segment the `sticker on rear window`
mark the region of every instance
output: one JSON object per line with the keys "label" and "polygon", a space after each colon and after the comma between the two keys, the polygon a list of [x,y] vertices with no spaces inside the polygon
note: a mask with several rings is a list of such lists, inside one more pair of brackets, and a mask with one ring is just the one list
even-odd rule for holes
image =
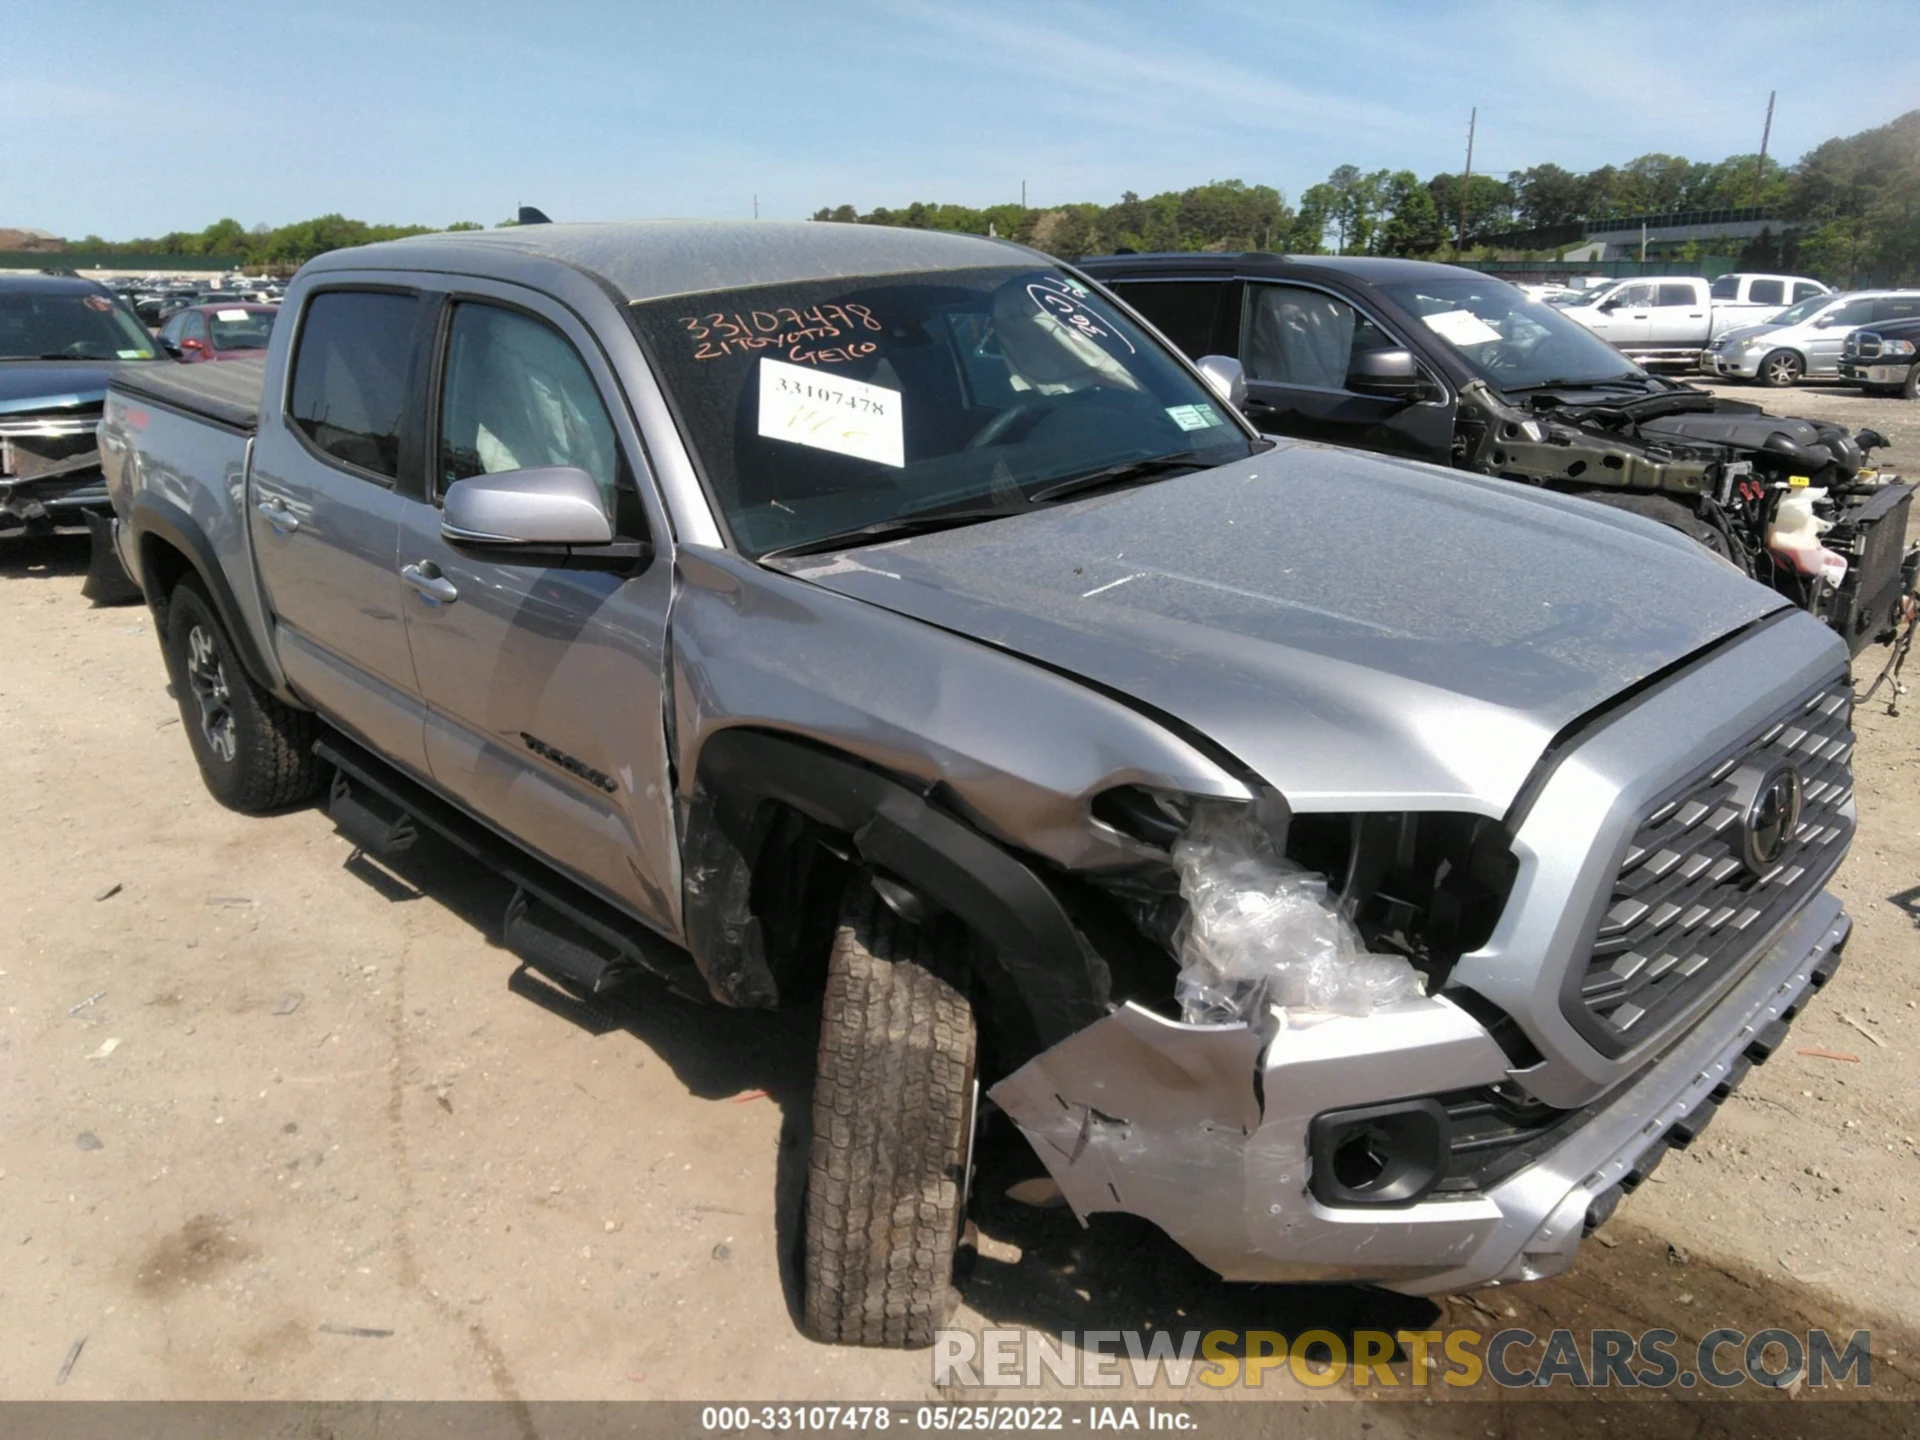
{"label": "sticker on rear window", "polygon": [[249,318],[249,312],[243,309],[218,310],[215,314],[215,318],[224,322],[244,321]]}
{"label": "sticker on rear window", "polygon": [[758,431],[760,436],[821,449],[898,468],[904,466],[902,392],[763,357],[760,361]]}
{"label": "sticker on rear window", "polygon": [[1456,345],[1464,346],[1499,341],[1502,337],[1499,331],[1471,311],[1461,309],[1426,315],[1422,317],[1425,324],[1442,338]]}
{"label": "sticker on rear window", "polygon": [[1225,423],[1209,403],[1167,407],[1167,414],[1182,431],[1192,431],[1218,426]]}

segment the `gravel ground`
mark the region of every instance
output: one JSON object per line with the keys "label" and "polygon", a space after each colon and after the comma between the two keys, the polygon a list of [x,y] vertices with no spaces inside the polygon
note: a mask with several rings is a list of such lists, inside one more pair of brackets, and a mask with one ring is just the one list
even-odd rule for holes
{"label": "gravel ground", "polygon": [[[790,1241],[811,1069],[812,1016],[718,1012],[648,989],[619,1007],[584,1011],[521,974],[498,942],[501,888],[428,842],[392,871],[357,858],[316,809],[248,820],[216,807],[198,783],[143,610],[91,608],[78,596],[85,546],[63,540],[0,553],[0,851],[10,857],[9,930],[0,947],[0,1328],[0,1398],[912,1399],[933,1396],[927,1355],[821,1348],[799,1336],[781,1254]],[[1872,1329],[1876,1395],[1920,1395],[1920,1100],[1912,1079],[1920,1053],[1920,714],[1889,717],[1878,703],[1858,715],[1861,833],[1836,886],[1859,923],[1846,966],[1705,1136],[1627,1202],[1564,1277],[1432,1304],[1353,1289],[1234,1286],[1215,1281],[1146,1226],[1107,1216],[1090,1228],[989,1195],[980,1206],[982,1249],[958,1322],[1065,1330],[1469,1326],[1672,1328],[1690,1340],[1715,1327]],[[1479,1409],[1291,1406],[1273,1411],[1272,1433],[1494,1433]],[[1920,475],[1920,407],[1810,387],[1768,403],[1895,433],[1894,463]],[[1722,1432],[1688,1406],[1633,1406],[1607,1434]],[[1497,1423],[1508,1434],[1553,1433],[1524,1407]],[[1900,1433],[1900,1417],[1861,1410],[1858,1433]],[[1305,1393],[1287,1381],[1252,1396]]]}

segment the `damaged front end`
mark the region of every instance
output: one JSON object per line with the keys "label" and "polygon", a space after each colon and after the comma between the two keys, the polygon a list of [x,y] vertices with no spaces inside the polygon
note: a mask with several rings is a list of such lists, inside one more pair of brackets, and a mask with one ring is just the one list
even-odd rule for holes
{"label": "damaged front end", "polygon": [[1259,1282],[1366,1282],[1417,1294],[1544,1278],[1567,1267],[1581,1242],[1673,1147],[1688,1144],[1745,1074],[1781,1043],[1787,1023],[1837,967],[1850,925],[1836,902],[1824,894],[1800,913],[1710,1015],[1629,1080],[1580,1109],[1553,1108],[1527,1094],[1526,1069],[1539,1058],[1499,1011],[1461,989],[1422,995],[1403,988],[1364,1012],[1342,1014],[1281,1003],[1272,992],[1245,1019],[1197,1024],[1133,1000],[1034,1057],[987,1092],[1027,1138],[1078,1218],[1119,1210],[1148,1220],[1224,1279]]}
{"label": "damaged front end", "polygon": [[105,512],[109,499],[99,460],[96,435],[101,408],[97,405],[37,412],[0,414],[0,541],[33,533],[85,529],[87,512]]}
{"label": "damaged front end", "polygon": [[1888,441],[1870,429],[1851,434],[1831,423],[1769,415],[1756,405],[1720,399],[1688,386],[1615,398],[1598,393],[1541,391],[1510,401],[1483,381],[1463,386],[1453,445],[1455,466],[1585,497],[1658,520],[1708,546],[1838,631],[1856,653],[1869,644],[1893,638],[1920,577],[1920,549],[1904,545],[1914,486],[1867,466],[1871,452]]}

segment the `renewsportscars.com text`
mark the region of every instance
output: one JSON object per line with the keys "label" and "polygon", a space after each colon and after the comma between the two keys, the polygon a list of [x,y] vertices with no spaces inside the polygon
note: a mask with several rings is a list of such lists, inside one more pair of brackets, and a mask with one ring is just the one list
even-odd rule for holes
{"label": "renewsportscars.com text", "polygon": [[1257,1387],[1288,1377],[1306,1387],[1505,1387],[1726,1389],[1743,1385],[1867,1388],[1871,1383],[1871,1334],[1860,1329],[1839,1343],[1826,1331],[1714,1329],[1689,1345],[1672,1330],[1576,1332],[1558,1328],[1543,1336],[1517,1327],[1488,1334],[1477,1330],[1357,1331],[1348,1336],[1317,1328],[1290,1337],[1274,1331],[1069,1331],[1057,1336],[1022,1328],[938,1331],[931,1353],[933,1384],[998,1388],[1047,1385],[1084,1386]]}

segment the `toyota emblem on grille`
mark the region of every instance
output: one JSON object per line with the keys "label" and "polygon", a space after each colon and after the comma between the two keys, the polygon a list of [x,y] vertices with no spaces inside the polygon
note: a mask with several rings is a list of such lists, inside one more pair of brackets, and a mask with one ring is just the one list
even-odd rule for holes
{"label": "toyota emblem on grille", "polygon": [[1797,770],[1789,766],[1771,772],[1760,781],[1746,809],[1743,826],[1742,857],[1750,870],[1760,874],[1781,858],[1799,825],[1803,803],[1802,780]]}

